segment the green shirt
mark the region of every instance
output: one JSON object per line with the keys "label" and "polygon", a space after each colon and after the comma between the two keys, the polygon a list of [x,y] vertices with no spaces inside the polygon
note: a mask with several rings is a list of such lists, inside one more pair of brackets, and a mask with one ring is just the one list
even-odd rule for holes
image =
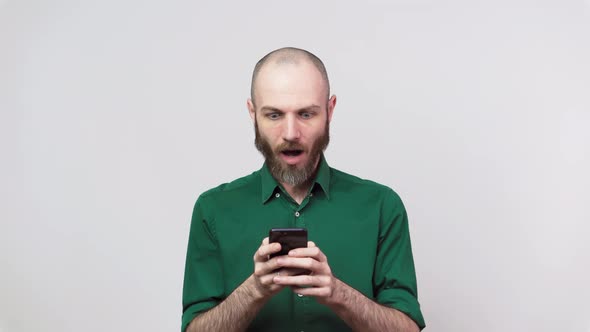
{"label": "green shirt", "polygon": [[[265,165],[258,171],[227,184],[223,184],[202,194],[195,203],[189,238],[184,278],[182,332],[196,315],[217,305],[254,272],[252,257],[271,228],[301,227],[307,228],[309,241],[314,241],[327,257],[332,272],[336,277],[380,304],[402,311],[415,321],[421,329],[425,326],[417,298],[417,288],[406,211],[398,195],[388,187],[352,176],[329,167],[322,155],[315,182],[301,205],[297,204],[275,180]],[[350,331],[349,327],[327,307],[318,303],[313,297],[299,296],[287,287],[266,303],[249,327],[248,331]]]}

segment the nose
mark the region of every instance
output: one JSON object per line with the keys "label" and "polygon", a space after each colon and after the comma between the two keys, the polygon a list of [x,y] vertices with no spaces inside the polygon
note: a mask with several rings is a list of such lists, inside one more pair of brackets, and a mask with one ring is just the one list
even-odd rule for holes
{"label": "nose", "polygon": [[287,141],[294,141],[299,139],[301,134],[298,121],[294,116],[287,116],[284,123],[283,134],[283,139]]}

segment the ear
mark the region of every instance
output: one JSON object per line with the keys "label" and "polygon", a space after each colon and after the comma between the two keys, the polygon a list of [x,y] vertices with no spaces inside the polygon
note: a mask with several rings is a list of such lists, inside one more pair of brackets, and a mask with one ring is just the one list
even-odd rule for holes
{"label": "ear", "polygon": [[256,114],[254,105],[251,99],[249,97],[247,100],[247,107],[251,118],[254,123],[255,119]]}
{"label": "ear", "polygon": [[332,117],[334,109],[335,109],[337,99],[336,95],[332,95],[328,102],[328,121],[331,122]]}

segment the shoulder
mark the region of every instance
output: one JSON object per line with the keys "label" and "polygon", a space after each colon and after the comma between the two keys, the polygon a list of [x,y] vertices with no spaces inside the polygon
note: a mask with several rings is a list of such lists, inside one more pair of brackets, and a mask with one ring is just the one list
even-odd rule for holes
{"label": "shoulder", "polygon": [[260,192],[260,169],[248,175],[241,177],[230,182],[220,184],[203,192],[198,198],[196,203],[197,205],[207,203],[208,205],[217,202],[226,202],[234,198],[243,198],[252,196],[253,192]]}
{"label": "shoulder", "polygon": [[360,210],[364,210],[368,209],[378,214],[380,223],[382,227],[387,227],[395,220],[406,220],[406,209],[399,195],[390,187],[372,180],[364,179],[335,169],[331,169],[331,195],[339,201],[343,201],[352,206],[356,207]]}
{"label": "shoulder", "polygon": [[358,177],[334,168],[330,168],[331,174],[331,185],[339,189],[344,189],[350,192],[355,192],[360,194],[364,193],[367,194],[378,195],[393,200],[401,200],[398,194],[389,186],[371,180]]}
{"label": "shoulder", "polygon": [[223,183],[202,193],[200,197],[205,197],[218,195],[222,195],[226,193],[230,193],[236,191],[247,190],[251,188],[254,184],[260,184],[256,181],[260,181],[259,175],[260,171],[255,171],[255,172],[226,183]]}

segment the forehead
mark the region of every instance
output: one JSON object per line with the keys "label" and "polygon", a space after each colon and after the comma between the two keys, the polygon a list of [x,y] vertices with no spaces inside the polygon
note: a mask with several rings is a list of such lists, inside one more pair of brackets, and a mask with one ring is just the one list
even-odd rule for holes
{"label": "forehead", "polygon": [[281,63],[283,64],[270,63],[261,68],[255,83],[255,97],[257,106],[270,106],[285,110],[293,108],[307,107],[311,104],[322,105],[326,103],[325,99],[327,87],[318,69],[312,64],[306,61],[298,63]]}

